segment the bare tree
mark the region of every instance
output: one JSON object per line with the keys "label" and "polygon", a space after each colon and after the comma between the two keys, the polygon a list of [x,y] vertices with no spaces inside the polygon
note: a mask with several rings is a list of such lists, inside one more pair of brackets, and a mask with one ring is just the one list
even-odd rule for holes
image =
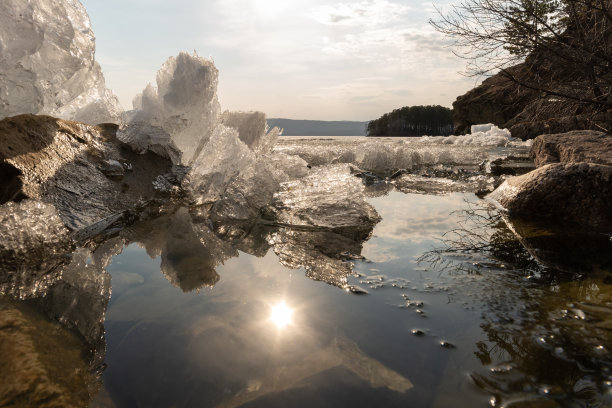
{"label": "bare tree", "polygon": [[[438,19],[429,22],[439,31],[453,39],[455,54],[468,60],[466,74],[475,76],[490,75],[497,72],[523,87],[540,92],[552,102],[570,103],[577,107],[574,112],[579,114],[581,108],[597,114],[604,119],[603,129],[610,130],[610,124],[605,122],[612,110],[612,0],[463,0],[449,10],[438,10]],[[516,68],[518,63],[522,63],[521,69]]]}

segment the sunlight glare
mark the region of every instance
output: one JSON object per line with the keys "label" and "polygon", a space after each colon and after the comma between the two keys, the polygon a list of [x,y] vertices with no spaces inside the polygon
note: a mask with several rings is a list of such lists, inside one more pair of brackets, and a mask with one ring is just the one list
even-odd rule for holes
{"label": "sunlight glare", "polygon": [[293,310],[287,306],[285,302],[279,302],[279,303],[271,307],[271,311],[270,320],[280,329],[281,329],[292,323]]}

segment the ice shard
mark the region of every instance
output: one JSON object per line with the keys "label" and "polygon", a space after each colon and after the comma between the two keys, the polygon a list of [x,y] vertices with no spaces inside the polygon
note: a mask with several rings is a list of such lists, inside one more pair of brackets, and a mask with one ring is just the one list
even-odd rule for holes
{"label": "ice shard", "polygon": [[282,183],[280,191],[274,195],[270,211],[277,225],[281,226],[278,231],[271,235],[270,240],[281,263],[291,268],[305,267],[307,276],[312,279],[322,281],[345,289],[348,284],[348,277],[352,271],[352,264],[347,260],[360,257],[363,242],[369,238],[375,225],[382,219],[365,198],[364,187],[360,180],[352,175],[348,165],[340,164],[332,166],[318,168],[304,178]]}
{"label": "ice shard", "polygon": [[0,118],[26,113],[42,114],[94,124],[119,121],[122,114],[122,109],[116,97],[106,87],[101,68],[95,59],[95,39],[86,10],[78,0],[3,0],[0,4]]}
{"label": "ice shard", "polygon": [[147,145],[140,139],[149,137],[153,129],[157,145],[170,144],[182,153],[181,164],[190,164],[198,152],[211,136],[220,119],[221,108],[217,97],[218,71],[213,62],[197,55],[182,52],[176,57],[170,57],[158,71],[156,80],[157,88],[149,84],[133,101],[134,110],[130,112],[129,126],[123,128],[119,136],[120,139],[139,149]]}

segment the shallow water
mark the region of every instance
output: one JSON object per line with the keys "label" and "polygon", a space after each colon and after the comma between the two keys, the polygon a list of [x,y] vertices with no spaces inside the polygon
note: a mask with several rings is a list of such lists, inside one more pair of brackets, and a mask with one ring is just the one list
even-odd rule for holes
{"label": "shallow water", "polygon": [[[488,218],[491,213],[472,193],[437,195],[391,193],[387,196],[369,199],[383,218],[362,248],[363,259],[356,259],[349,283],[369,292],[361,296],[306,277],[304,269],[291,270],[281,265],[272,250],[258,257],[241,252],[215,268],[219,279],[199,280],[216,285],[185,293],[180,283],[194,278],[187,272],[164,277],[160,272],[160,258],[152,259],[139,244],[131,244],[109,266],[113,288],[105,322],[107,346],[102,394],[119,406],[401,406],[430,407],[521,406],[608,406],[612,400],[610,346],[610,318],[612,295],[608,269],[579,280],[558,278],[542,279],[542,267],[514,269],[508,261],[490,257],[492,251],[471,251],[470,245],[457,252],[441,239],[461,224],[468,231],[478,230],[482,240],[499,233],[512,245],[513,237],[499,221],[489,225],[465,216],[476,210]],[[197,255],[185,251],[170,256],[175,267]],[[275,306],[283,302],[292,314],[273,317]],[[514,261],[530,256],[515,242]]]}
{"label": "shallow water", "polygon": [[[281,138],[274,151],[302,157],[311,167],[306,178],[284,185],[276,224],[263,216],[244,225],[209,219],[203,209],[183,207],[115,232],[113,238],[75,250],[70,257],[30,254],[29,267],[11,271],[0,285],[0,318],[21,308],[25,317],[37,311],[59,325],[77,333],[91,350],[55,350],[53,361],[81,353],[94,372],[83,381],[93,407],[287,407],[340,406],[425,407],[612,407],[612,242],[609,235],[570,231],[516,219],[508,220],[475,192],[491,190],[503,175],[528,171],[527,145],[450,145],[429,139]],[[68,368],[54,372],[52,364],[44,368],[67,384],[72,382]],[[363,223],[356,228],[346,228],[346,219]],[[494,159],[515,156],[495,168]],[[314,218],[310,218],[314,204],[322,204]],[[311,225],[294,225],[313,219]],[[29,332],[45,337],[43,330]]]}

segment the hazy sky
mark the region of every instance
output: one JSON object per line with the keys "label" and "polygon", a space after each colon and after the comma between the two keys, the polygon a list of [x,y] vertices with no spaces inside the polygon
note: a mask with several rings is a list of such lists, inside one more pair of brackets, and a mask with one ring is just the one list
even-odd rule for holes
{"label": "hazy sky", "polygon": [[475,85],[474,79],[460,76],[464,63],[445,47],[444,39],[429,26],[428,21],[434,14],[434,5],[441,5],[442,1],[394,0],[172,0],[81,0],[90,16],[97,41],[97,59],[103,67],[108,87],[115,92],[126,109],[131,109],[131,99],[149,83],[155,84],[155,74],[165,60],[181,51],[196,52],[201,56],[212,58],[219,70],[219,98],[223,109],[264,111],[270,117],[333,120],[369,120],[400,106],[436,104],[450,107],[455,98]]}

